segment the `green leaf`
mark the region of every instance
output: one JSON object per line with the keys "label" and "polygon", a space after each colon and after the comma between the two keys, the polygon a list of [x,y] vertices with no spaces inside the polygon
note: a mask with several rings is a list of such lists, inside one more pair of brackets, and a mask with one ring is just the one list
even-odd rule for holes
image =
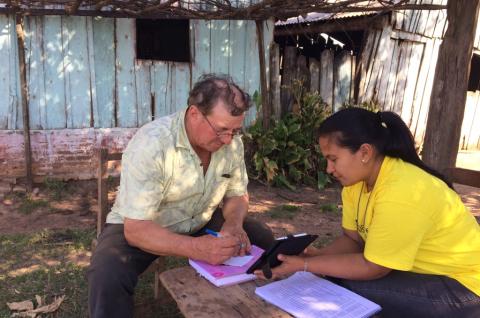
{"label": "green leaf", "polygon": [[274,161],[269,160],[268,158],[265,158],[263,159],[265,167],[265,172],[267,179],[268,182],[270,183],[274,178],[277,174],[278,167],[276,162]]}
{"label": "green leaf", "polygon": [[286,187],[293,191],[297,190],[296,189],[295,186],[290,183],[284,175],[280,174],[278,174],[275,178],[275,184]]}
{"label": "green leaf", "polygon": [[328,175],[322,171],[318,171],[317,176],[317,186],[319,190],[323,190],[325,187],[330,181],[330,179]]}

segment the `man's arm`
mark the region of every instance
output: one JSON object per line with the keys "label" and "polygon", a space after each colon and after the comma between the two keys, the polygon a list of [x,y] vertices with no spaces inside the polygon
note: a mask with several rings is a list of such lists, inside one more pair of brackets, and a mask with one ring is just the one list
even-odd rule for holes
{"label": "man's arm", "polygon": [[126,239],[129,244],[152,254],[159,255],[171,255],[182,256],[194,259],[206,261],[211,264],[219,264],[228,259],[238,251],[238,240],[234,237],[224,237],[218,238],[208,235],[197,237],[193,237],[174,233],[151,221],[139,220],[125,218],[124,223],[124,234]]}
{"label": "man's arm", "polygon": [[224,236],[232,236],[237,238],[240,242],[239,250],[238,255],[244,255],[248,251],[249,251],[251,247],[249,239],[246,233],[243,228],[243,223],[248,213],[248,206],[249,198],[248,193],[246,195],[227,198],[224,199],[224,205],[222,209],[223,216],[225,220],[220,233]]}

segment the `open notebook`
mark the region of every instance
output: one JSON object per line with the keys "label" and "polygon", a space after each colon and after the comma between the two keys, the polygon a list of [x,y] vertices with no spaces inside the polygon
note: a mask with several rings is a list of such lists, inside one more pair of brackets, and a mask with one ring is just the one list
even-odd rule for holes
{"label": "open notebook", "polygon": [[252,248],[250,252],[251,256],[250,260],[241,266],[217,265],[212,265],[202,261],[189,259],[189,264],[202,276],[218,287],[227,286],[236,284],[252,280],[257,277],[253,274],[246,274],[247,269],[260,258],[264,250],[252,244]]}
{"label": "open notebook", "polygon": [[352,318],[369,317],[380,311],[381,307],[377,304],[365,298],[331,282],[308,272],[298,272],[287,278],[264,286],[256,288],[255,293],[267,301],[281,308],[295,317],[304,318],[327,318],[325,317]]}

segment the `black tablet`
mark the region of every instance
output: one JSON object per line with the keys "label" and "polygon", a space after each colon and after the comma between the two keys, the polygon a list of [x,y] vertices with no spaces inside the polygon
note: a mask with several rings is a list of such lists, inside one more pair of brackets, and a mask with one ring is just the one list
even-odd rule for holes
{"label": "black tablet", "polygon": [[[282,262],[277,259],[278,254],[291,255],[298,255],[319,236],[303,233],[302,234],[290,235],[289,236],[276,239],[276,240],[273,246],[262,254],[262,255],[247,271],[248,275],[258,269],[263,269],[267,268],[267,273],[271,267],[272,268],[277,266]],[[271,274],[269,275],[264,275],[268,278],[270,278]]]}

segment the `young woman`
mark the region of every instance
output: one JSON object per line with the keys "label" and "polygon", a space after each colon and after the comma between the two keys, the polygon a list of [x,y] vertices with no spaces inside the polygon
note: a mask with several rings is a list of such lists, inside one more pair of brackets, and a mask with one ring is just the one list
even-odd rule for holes
{"label": "young woman", "polygon": [[449,182],[439,173],[425,165],[417,155],[411,133],[399,116],[391,112],[374,113],[360,108],[347,108],[336,113],[324,121],[318,131],[321,150],[327,161],[327,172],[333,175],[344,187],[342,193],[343,209],[342,226],[345,233],[328,246],[321,249],[308,248],[302,256],[278,256],[284,263],[271,270],[276,277],[303,270],[330,277],[338,283],[382,306],[381,317],[480,317],[480,229],[475,219],[465,207]]}

